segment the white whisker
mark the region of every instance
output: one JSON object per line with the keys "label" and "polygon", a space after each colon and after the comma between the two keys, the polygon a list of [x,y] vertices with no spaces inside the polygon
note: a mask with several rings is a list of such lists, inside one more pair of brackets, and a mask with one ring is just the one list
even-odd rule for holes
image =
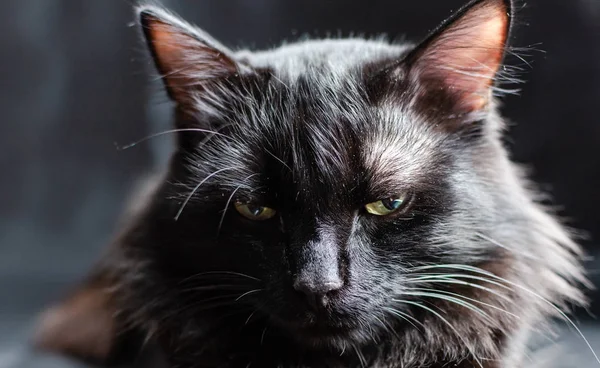
{"label": "white whisker", "polygon": [[236,302],[243,298],[244,297],[248,295],[262,291],[264,289],[255,289],[244,293],[245,294],[240,295],[239,297],[235,299]]}
{"label": "white whisker", "polygon": [[220,136],[227,137],[227,136],[216,131],[209,130],[205,129],[193,128],[183,128],[177,129],[168,130],[153,134],[136,141],[123,146],[116,145],[118,150],[126,150],[146,141],[157,137],[169,134],[180,132],[194,132],[209,133],[211,138],[216,135]]}
{"label": "white whisker", "polygon": [[[568,317],[566,313],[542,296],[526,287],[496,275],[490,272],[474,266],[455,264],[445,264],[439,265],[423,266],[418,268],[425,270],[430,269],[456,269],[468,271],[493,278],[494,279],[520,289],[533,296],[546,304],[559,314],[569,325],[573,327],[592,353],[596,361],[600,364],[600,359],[588,340],[576,324]],[[494,282],[486,278],[478,278],[484,282],[493,283],[502,287],[510,289],[508,286]],[[455,275],[458,277],[467,277],[467,275]],[[474,276],[469,276],[469,278],[477,278]]]}
{"label": "white whisker", "polygon": [[220,221],[218,226],[217,235],[219,234],[226,214],[232,199],[236,192],[243,186],[245,181],[249,180],[251,177],[259,175],[260,174],[255,173],[245,178],[232,192],[228,199],[224,208],[222,216],[221,215]]}
{"label": "white whisker", "polygon": [[402,302],[406,304],[413,305],[422,308],[436,316],[442,320],[456,335],[465,345],[470,352],[474,360],[479,364],[480,368],[484,368],[480,360],[474,353],[473,349],[450,322],[447,321],[442,315],[430,308],[419,303],[410,301],[402,300],[404,301],[397,300],[393,300],[398,302]]}
{"label": "white whisker", "polygon": [[197,185],[194,188],[191,192],[187,197],[181,206],[174,219],[177,221],[179,218],[185,207],[190,200],[199,188],[208,180],[212,177],[219,174],[220,173],[228,170],[239,169],[239,167],[228,167],[216,171],[212,173],[206,177]]}

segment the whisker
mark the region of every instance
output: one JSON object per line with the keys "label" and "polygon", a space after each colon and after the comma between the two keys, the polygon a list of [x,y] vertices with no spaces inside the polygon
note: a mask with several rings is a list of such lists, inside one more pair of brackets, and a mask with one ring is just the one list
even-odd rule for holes
{"label": "whisker", "polygon": [[241,294],[237,293],[235,294],[230,294],[214,296],[209,298],[205,298],[201,300],[200,299],[198,303],[194,303],[197,305],[205,303],[208,305],[208,302],[210,302],[230,299],[232,306],[235,299],[233,299],[237,297]]}
{"label": "whisker", "polygon": [[471,298],[465,296],[460,294],[446,291],[442,290],[431,289],[421,288],[416,288],[413,290],[422,291],[433,291],[433,292],[445,294],[471,301],[488,307],[500,311],[517,319],[520,319],[520,317],[506,310],[494,305],[484,302]]}
{"label": "whisker", "polygon": [[[420,332],[423,333],[421,329],[411,322],[411,320],[425,328],[425,327],[422,323],[412,316],[407,313],[402,312],[396,309],[386,307],[385,310],[407,322]],[[397,302],[402,302],[404,301],[398,300],[394,300]]]}
{"label": "whisker", "polygon": [[[511,299],[505,295],[500,293],[493,289],[477,284],[470,282],[459,280],[452,279],[448,279],[444,278],[445,279],[440,279],[426,280],[426,282],[414,282],[417,284],[428,284],[432,283],[441,284],[447,284],[468,286],[472,287],[476,289],[487,291],[489,293],[497,296],[513,304],[514,304],[514,300]],[[408,280],[411,281],[416,281],[414,280]]]}
{"label": "whisker", "polygon": [[509,287],[500,283],[480,276],[476,276],[463,274],[438,274],[440,275],[435,275],[419,277],[417,280],[410,280],[413,281],[431,280],[440,279],[446,279],[463,278],[476,280],[481,281],[501,287],[510,291],[513,290]]}
{"label": "whisker", "polygon": [[[484,368],[479,358],[474,354],[473,350],[452,324],[445,319],[442,315],[430,308],[419,303],[410,301],[402,300],[403,303],[415,306],[422,308],[436,316],[442,320],[456,335],[465,345],[473,357],[473,359],[479,364],[480,368]],[[393,300],[399,302],[401,300]]]}
{"label": "whisker", "polygon": [[[449,265],[442,265],[422,266],[428,269],[439,268],[458,269],[480,274],[485,275],[510,285],[516,287],[537,298],[546,304],[558,313],[569,325],[575,329],[575,330],[585,343],[600,366],[600,359],[588,340],[576,324],[567,316],[568,315],[551,302],[537,293],[521,285],[496,275],[490,272],[477,267],[465,265],[447,264]],[[487,282],[491,282],[488,279],[481,278]]]}
{"label": "whisker", "polygon": [[385,317],[383,320],[376,316],[373,317],[381,324],[385,331],[392,333],[399,341],[400,339],[400,337],[391,325],[386,321],[385,322]]}
{"label": "whisker", "polygon": [[266,326],[263,330],[262,335],[261,333],[260,345],[262,346],[264,342],[265,335],[267,331],[268,326],[267,328]]}
{"label": "whisker", "polygon": [[412,292],[408,291],[403,293],[403,295],[413,296],[417,296],[433,298],[447,301],[456,304],[473,311],[479,314],[484,317],[491,322],[491,317],[481,309],[468,302],[454,297],[436,293],[430,292]]}
{"label": "whisker", "polygon": [[217,285],[201,286],[186,288],[179,290],[182,293],[194,292],[211,291],[216,291],[242,289],[246,289],[248,288],[244,285],[224,284],[220,284],[222,285]]}
{"label": "whisker", "polygon": [[191,128],[183,128],[181,129],[176,129],[168,130],[152,134],[141,139],[128,144],[123,146],[119,146],[116,142],[115,145],[117,150],[121,151],[126,150],[146,141],[157,137],[169,134],[180,132],[198,132],[207,133],[211,134],[211,137],[216,135],[220,136],[227,137],[227,136],[216,131],[209,130],[205,129]]}
{"label": "whisker", "polygon": [[[486,291],[501,298],[502,298],[511,303],[515,302],[507,296],[493,289],[477,284],[461,280],[457,280],[448,274],[441,274],[435,275],[431,274],[425,278],[415,279],[408,280],[407,283],[423,284],[436,283],[451,284],[467,286],[475,288]],[[507,288],[506,286],[502,285],[503,288]],[[512,289],[508,288],[509,291],[512,291]],[[467,274],[462,276],[468,276]]]}
{"label": "whisker", "polygon": [[238,301],[244,297],[251,294],[262,291],[264,289],[255,289],[244,293],[245,294],[240,295],[239,297],[235,299],[236,303]]}
{"label": "whisker", "polygon": [[205,272],[202,272],[191,276],[179,282],[181,283],[185,282],[204,276],[221,275],[232,276],[237,276],[247,278],[254,281],[260,282],[261,280],[257,278],[243,273],[230,271],[209,271]]}
{"label": "whisker", "polygon": [[258,311],[258,309],[257,309],[253,312],[252,312],[245,322],[244,325],[247,325],[251,319]]}
{"label": "whisker", "polygon": [[260,174],[256,173],[245,178],[232,192],[227,201],[225,206],[218,226],[217,235],[218,236],[220,232],[224,219],[232,199],[235,194],[244,184],[244,182],[255,176],[259,175]]}
{"label": "whisker", "polygon": [[[197,312],[213,310],[217,308],[230,307],[236,306],[236,311],[227,315],[237,314],[242,312],[248,308],[244,307],[242,309],[242,305],[234,303],[232,298],[238,295],[231,295],[223,296],[219,298],[212,298],[202,301],[196,303],[192,303],[183,307],[179,309],[174,310],[167,314],[162,317],[163,319],[167,319],[175,315],[181,314],[190,310]],[[213,302],[209,304],[206,304],[207,301]]]}
{"label": "whisker", "polygon": [[203,179],[191,192],[187,197],[181,206],[174,219],[175,219],[176,222],[179,218],[185,207],[192,197],[201,186],[208,180],[216,175],[220,173],[228,170],[239,169],[239,167],[228,167],[216,171],[212,173]]}

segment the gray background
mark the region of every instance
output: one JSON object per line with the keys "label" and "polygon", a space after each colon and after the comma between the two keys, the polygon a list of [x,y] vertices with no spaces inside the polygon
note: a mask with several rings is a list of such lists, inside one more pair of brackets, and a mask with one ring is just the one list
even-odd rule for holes
{"label": "gray background", "polygon": [[[170,148],[170,138],[157,138],[122,152],[113,143],[124,144],[168,128],[169,104],[150,73],[151,67],[134,26],[131,0],[3,0],[0,13],[0,234],[0,367],[67,367],[72,365],[60,359],[32,354],[26,345],[35,314],[46,304],[60,297],[85,273],[111,235],[118,214],[129,191],[140,177],[164,164]],[[515,46],[535,45],[537,50],[523,53],[532,68],[525,66],[526,83],[520,96],[507,96],[504,112],[514,124],[507,140],[516,160],[532,165],[537,180],[553,195],[572,225],[591,234],[585,245],[591,256],[599,255],[600,227],[597,212],[600,205],[600,124],[598,110],[600,103],[600,0],[531,0],[519,12]],[[319,35],[360,32],[370,35],[382,33],[417,40],[464,1],[458,0],[308,0],[214,0],[178,1],[162,1],[230,46],[271,46],[285,39],[292,40],[304,34]],[[567,330],[565,336],[571,355],[560,356],[575,367],[594,367],[593,358],[583,343]],[[589,313],[579,312],[578,316],[595,349],[600,351],[600,334]],[[594,261],[586,263],[595,279],[599,267]],[[590,311],[598,313],[598,303]]]}

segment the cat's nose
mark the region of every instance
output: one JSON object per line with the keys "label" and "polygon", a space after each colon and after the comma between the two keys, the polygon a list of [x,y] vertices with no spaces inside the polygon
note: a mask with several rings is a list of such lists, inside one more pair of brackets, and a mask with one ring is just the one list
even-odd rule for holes
{"label": "cat's nose", "polygon": [[292,249],[300,252],[295,254],[293,288],[303,296],[309,306],[315,311],[327,306],[331,301],[335,293],[344,287],[344,275],[342,271],[341,257],[340,252],[341,247],[337,243],[335,233],[326,232],[325,230],[319,229],[318,236],[302,245]]}
{"label": "cat's nose", "polygon": [[343,281],[336,275],[336,277],[318,280],[314,280],[311,278],[298,278],[294,283],[294,289],[303,294],[309,306],[314,310],[325,308],[329,303],[334,293],[343,287]]}

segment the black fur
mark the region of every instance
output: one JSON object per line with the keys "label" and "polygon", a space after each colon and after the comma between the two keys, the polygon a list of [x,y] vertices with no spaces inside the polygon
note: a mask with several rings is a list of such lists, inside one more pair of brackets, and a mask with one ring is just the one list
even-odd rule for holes
{"label": "black fur", "polygon": [[[510,1],[478,0],[467,5],[419,46],[388,44],[382,41],[352,40],[308,41],[264,53],[234,52],[206,48],[202,33],[160,9],[143,7],[139,14],[159,70],[178,105],[176,114],[179,142],[168,169],[97,269],[109,278],[121,328],[138,330],[160,345],[172,367],[382,367],[516,367],[522,364],[531,327],[560,312],[548,304],[583,303],[577,284],[585,282],[577,258],[579,251],[564,228],[536,202],[536,195],[499,142],[502,125],[492,94],[510,26]],[[171,70],[161,62],[161,44],[153,42],[153,22],[158,20],[188,46],[198,42],[214,56],[184,55],[191,67]],[[404,210],[388,216],[373,216],[364,209],[366,204],[404,194],[409,202]],[[236,201],[274,208],[277,216],[265,221],[251,221],[235,212]],[[328,277],[342,282],[316,302],[295,287],[301,274],[309,289]],[[480,56],[487,69],[474,71],[463,65],[441,68],[458,60],[456,52],[470,52],[477,57],[482,47],[491,53]],[[473,73],[490,87],[479,101],[472,96],[479,92],[459,89],[473,84]],[[502,26],[477,45],[477,35],[498,24]],[[473,36],[459,26],[470,26],[483,28]],[[236,73],[219,76],[236,63]]]}

